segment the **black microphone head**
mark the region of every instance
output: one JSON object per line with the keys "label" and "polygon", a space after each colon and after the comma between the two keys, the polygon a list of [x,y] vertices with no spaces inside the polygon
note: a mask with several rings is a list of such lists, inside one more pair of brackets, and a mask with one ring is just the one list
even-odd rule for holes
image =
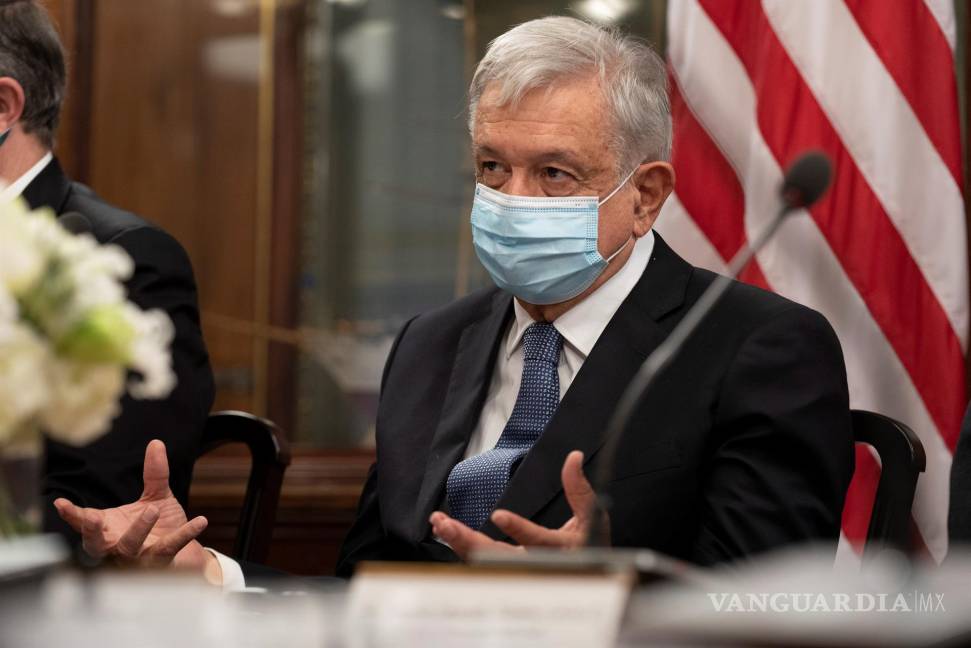
{"label": "black microphone head", "polygon": [[783,201],[788,209],[794,209],[808,206],[815,202],[827,189],[831,181],[832,169],[831,163],[826,155],[817,151],[810,151],[797,159],[789,168],[785,176],[781,190]]}
{"label": "black microphone head", "polygon": [[89,219],[79,212],[74,211],[65,213],[58,218],[59,224],[66,230],[74,235],[90,233],[93,228]]}

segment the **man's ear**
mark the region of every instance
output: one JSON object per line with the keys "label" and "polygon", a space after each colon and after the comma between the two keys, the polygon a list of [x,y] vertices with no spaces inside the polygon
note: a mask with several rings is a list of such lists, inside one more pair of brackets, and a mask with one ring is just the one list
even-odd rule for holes
{"label": "man's ear", "polygon": [[669,163],[662,161],[642,163],[633,176],[634,183],[639,192],[639,198],[635,210],[635,232],[638,237],[647,233],[653,225],[665,201],[674,189],[675,177],[674,169]]}
{"label": "man's ear", "polygon": [[14,79],[10,77],[0,77],[0,132],[6,131],[19,121],[24,111],[25,97],[22,86]]}

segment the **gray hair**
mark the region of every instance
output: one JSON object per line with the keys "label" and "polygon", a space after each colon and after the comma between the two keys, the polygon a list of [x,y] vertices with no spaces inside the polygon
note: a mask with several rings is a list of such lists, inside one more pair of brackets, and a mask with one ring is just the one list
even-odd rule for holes
{"label": "gray hair", "polygon": [[56,31],[45,9],[34,0],[0,0],[0,77],[14,78],[22,87],[26,98],[21,120],[25,132],[34,135],[49,149],[53,146],[54,133],[57,127],[66,86],[66,69],[64,52]]}
{"label": "gray hair", "polygon": [[478,103],[487,85],[498,83],[500,105],[514,104],[531,90],[551,86],[557,82],[597,74],[604,92],[612,134],[609,144],[617,159],[618,174],[624,173],[645,160],[668,160],[671,149],[671,122],[665,63],[648,43],[610,28],[600,27],[571,17],[553,16],[522,23],[491,42],[473,77],[469,93],[469,130],[473,131]]}

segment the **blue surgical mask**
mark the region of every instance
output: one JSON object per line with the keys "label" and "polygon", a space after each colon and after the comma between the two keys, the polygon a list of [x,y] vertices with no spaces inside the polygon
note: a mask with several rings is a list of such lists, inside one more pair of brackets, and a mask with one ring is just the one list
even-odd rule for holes
{"label": "blue surgical mask", "polygon": [[1,147],[8,137],[11,131],[10,127],[0,134],[0,145]]}
{"label": "blue surgical mask", "polygon": [[599,208],[621,189],[633,174],[634,170],[602,201],[596,196],[543,197],[511,196],[477,183],[471,216],[473,244],[479,259],[498,287],[531,304],[545,305],[563,302],[577,296],[593,284],[614,257],[630,243],[633,236],[605,260],[598,251],[598,228]]}

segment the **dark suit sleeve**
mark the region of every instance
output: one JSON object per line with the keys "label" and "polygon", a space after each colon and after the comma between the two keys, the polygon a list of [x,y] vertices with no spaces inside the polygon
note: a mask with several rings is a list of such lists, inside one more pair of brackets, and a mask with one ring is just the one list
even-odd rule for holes
{"label": "dark suit sleeve", "polygon": [[700,564],[711,564],[754,554],[783,545],[807,541],[837,542],[845,493],[853,471],[854,455],[845,368],[838,340],[825,318],[809,309],[794,308],[781,313],[750,335],[740,348],[727,373],[716,408],[710,464],[702,467],[703,493],[701,528],[692,554]]}
{"label": "dark suit sleeve", "polygon": [[196,287],[189,258],[176,239],[155,228],[139,227],[122,232],[109,242],[125,249],[135,263],[134,273],[127,286],[129,299],[143,309],[163,309],[176,327],[171,356],[179,384],[165,400],[136,400],[126,396],[122,403],[122,411],[107,434],[86,447],[77,448],[51,441],[46,442],[46,465],[44,491],[45,529],[65,533],[71,540],[76,537],[57,515],[52,505],[53,499],[64,496],[81,505],[100,508],[116,506],[136,500],[142,491],[142,466],[146,444],[154,438],[162,439],[167,445],[172,488],[177,498],[185,505],[194,461],[214,394],[213,378],[200,326]]}

